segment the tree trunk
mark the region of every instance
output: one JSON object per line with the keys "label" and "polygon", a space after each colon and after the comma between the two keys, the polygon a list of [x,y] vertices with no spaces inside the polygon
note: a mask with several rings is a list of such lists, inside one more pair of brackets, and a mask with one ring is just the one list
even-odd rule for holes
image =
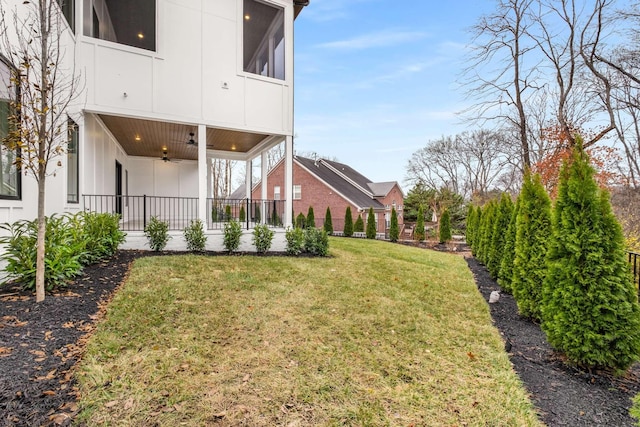
{"label": "tree trunk", "polygon": [[[36,273],[36,302],[42,302],[45,298],[45,234],[46,230],[45,205],[45,177],[42,175],[38,181],[38,221],[37,244]],[[41,175],[45,174],[43,169]]]}

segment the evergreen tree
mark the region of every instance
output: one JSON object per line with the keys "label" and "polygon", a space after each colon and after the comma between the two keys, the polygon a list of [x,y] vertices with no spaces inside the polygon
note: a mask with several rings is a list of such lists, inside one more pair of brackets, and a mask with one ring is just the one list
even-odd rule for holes
{"label": "evergreen tree", "polygon": [[640,310],[636,292],[625,256],[625,244],[620,226],[612,212],[608,192],[599,189],[594,177],[595,172],[578,139],[570,163],[565,162],[561,171],[557,198],[552,221],[553,228],[547,260],[549,270],[543,287],[542,326],[551,345],[566,354],[569,359],[580,366],[625,369],[640,358]]}
{"label": "evergreen tree", "polygon": [[482,207],[478,205],[475,209],[475,212],[473,221],[472,242],[473,242],[471,246],[472,251],[472,255],[477,258],[478,258],[479,237],[481,233],[481,228],[483,217],[483,211]]}
{"label": "evergreen tree", "polygon": [[395,209],[395,207],[392,207],[390,223],[389,237],[391,242],[397,242],[399,238],[399,226],[398,222],[397,213]]}
{"label": "evergreen tree", "polygon": [[440,219],[439,235],[439,239],[440,243],[445,243],[451,240],[452,236],[450,220],[450,215],[448,210],[445,210],[442,215]]}
{"label": "evergreen tree", "polygon": [[328,235],[332,235],[333,233],[333,227],[332,223],[331,212],[329,207],[328,206],[325,215],[325,217],[323,227],[325,231],[326,231]]}
{"label": "evergreen tree", "polygon": [[354,231],[357,232],[364,232],[364,222],[361,216],[359,215],[355,222],[354,227]]}
{"label": "evergreen tree", "polygon": [[310,206],[308,210],[308,213],[306,219],[306,228],[316,228],[315,221],[314,211],[312,206]]}
{"label": "evergreen tree", "polygon": [[506,233],[502,259],[501,260],[500,270],[498,276],[498,282],[502,289],[507,292],[512,292],[512,288],[511,286],[513,275],[513,264],[515,256],[516,226],[517,215],[518,215],[520,204],[520,198],[519,196],[512,212],[509,224]]}
{"label": "evergreen tree", "polygon": [[521,193],[520,208],[516,222],[516,229],[515,256],[513,266],[514,271],[512,285],[513,295],[516,300],[520,314],[537,320],[541,319],[541,289],[547,273],[547,267],[545,262],[551,229],[551,201],[538,175],[532,176],[528,171],[524,177]]}
{"label": "evergreen tree", "polygon": [[415,229],[414,232],[414,236],[415,240],[422,241],[425,239],[424,213],[423,208],[421,205],[418,210],[418,212]]}
{"label": "evergreen tree", "polygon": [[246,219],[246,214],[244,206],[245,205],[241,205],[239,213],[239,222],[244,222]]}
{"label": "evergreen tree", "polygon": [[507,231],[511,218],[513,210],[513,203],[510,196],[506,193],[503,193],[501,197],[500,202],[497,208],[493,226],[492,239],[489,246],[488,261],[487,266],[490,273],[493,278],[498,278],[501,265],[502,258],[504,254],[504,249]]}
{"label": "evergreen tree", "polygon": [[255,211],[254,222],[259,223],[261,222],[261,213],[260,208],[257,204],[255,207]]}
{"label": "evergreen tree", "polygon": [[232,217],[231,208],[231,206],[230,205],[226,205],[225,208],[225,213],[224,215],[225,221],[230,221]]}
{"label": "evergreen tree", "polygon": [[302,229],[306,227],[306,219],[305,215],[301,212],[296,218],[295,225],[296,228],[300,228]]}
{"label": "evergreen tree", "polygon": [[367,218],[366,233],[366,238],[369,239],[375,239],[376,237],[376,224],[374,212],[372,207],[370,207]]}
{"label": "evergreen tree", "polygon": [[493,225],[495,209],[495,200],[492,199],[484,206],[482,216],[482,221],[479,232],[478,239],[478,254],[477,256],[480,262],[486,265],[488,261],[489,248],[493,231]]}
{"label": "evergreen tree", "polygon": [[350,206],[347,206],[345,214],[345,217],[343,233],[345,237],[351,237],[353,234],[353,220]]}
{"label": "evergreen tree", "polygon": [[467,210],[466,220],[465,235],[465,240],[467,244],[471,247],[473,246],[473,237],[475,222],[475,215],[476,211],[473,204],[469,203]]}

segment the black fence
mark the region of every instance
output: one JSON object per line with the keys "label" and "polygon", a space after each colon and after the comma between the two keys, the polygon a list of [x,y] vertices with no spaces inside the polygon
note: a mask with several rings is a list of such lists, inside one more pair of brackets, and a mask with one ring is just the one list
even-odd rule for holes
{"label": "black fence", "polygon": [[219,199],[213,198],[207,200],[207,206],[208,218],[207,225],[208,229],[222,229],[225,223],[234,220],[239,222],[247,229],[251,229],[257,224],[263,223],[273,227],[283,227],[284,221],[284,212],[285,202],[282,200],[271,200],[225,199]]}
{"label": "black fence", "polygon": [[628,260],[630,264],[633,273],[634,281],[635,285],[638,290],[639,297],[640,299],[640,254],[635,252],[628,251]]}

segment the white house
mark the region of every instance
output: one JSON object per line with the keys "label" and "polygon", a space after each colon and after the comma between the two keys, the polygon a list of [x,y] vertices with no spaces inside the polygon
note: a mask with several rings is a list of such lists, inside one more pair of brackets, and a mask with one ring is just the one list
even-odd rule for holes
{"label": "white house", "polygon": [[[291,184],[293,145],[293,56],[294,19],[309,2],[300,0],[59,0],[65,21],[65,30],[61,40],[65,69],[74,64],[83,89],[75,104],[68,112],[71,128],[67,149],[47,181],[46,214],[86,209],[121,213],[123,229],[139,231],[152,214],[169,221],[172,229],[180,229],[191,219],[200,218],[212,229],[211,216],[212,203],[208,163],[213,157],[245,161],[250,174],[252,161],[275,145],[285,141],[287,182]],[[37,190],[35,181],[11,165],[15,154],[3,147],[0,169],[0,222],[36,218]],[[0,90],[0,133],[7,133],[7,101],[16,94],[3,86]],[[291,223],[292,185],[286,185],[279,215],[285,225]],[[9,11],[24,8],[22,0],[2,0]],[[4,54],[0,58],[0,76],[7,75],[11,65]]]}

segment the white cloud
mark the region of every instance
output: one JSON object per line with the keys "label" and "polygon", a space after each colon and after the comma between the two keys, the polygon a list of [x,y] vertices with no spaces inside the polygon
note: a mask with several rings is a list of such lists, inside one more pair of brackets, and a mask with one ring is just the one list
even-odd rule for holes
{"label": "white cloud", "polygon": [[319,22],[325,22],[343,19],[345,19],[351,16],[351,8],[357,4],[370,2],[373,0],[313,0],[309,6],[305,8],[301,15],[304,19],[308,19]]}
{"label": "white cloud", "polygon": [[423,39],[429,35],[423,32],[413,31],[383,30],[376,32],[362,35],[348,39],[324,43],[317,45],[319,48],[335,50],[359,50],[382,47],[388,47],[406,43],[414,42]]}

